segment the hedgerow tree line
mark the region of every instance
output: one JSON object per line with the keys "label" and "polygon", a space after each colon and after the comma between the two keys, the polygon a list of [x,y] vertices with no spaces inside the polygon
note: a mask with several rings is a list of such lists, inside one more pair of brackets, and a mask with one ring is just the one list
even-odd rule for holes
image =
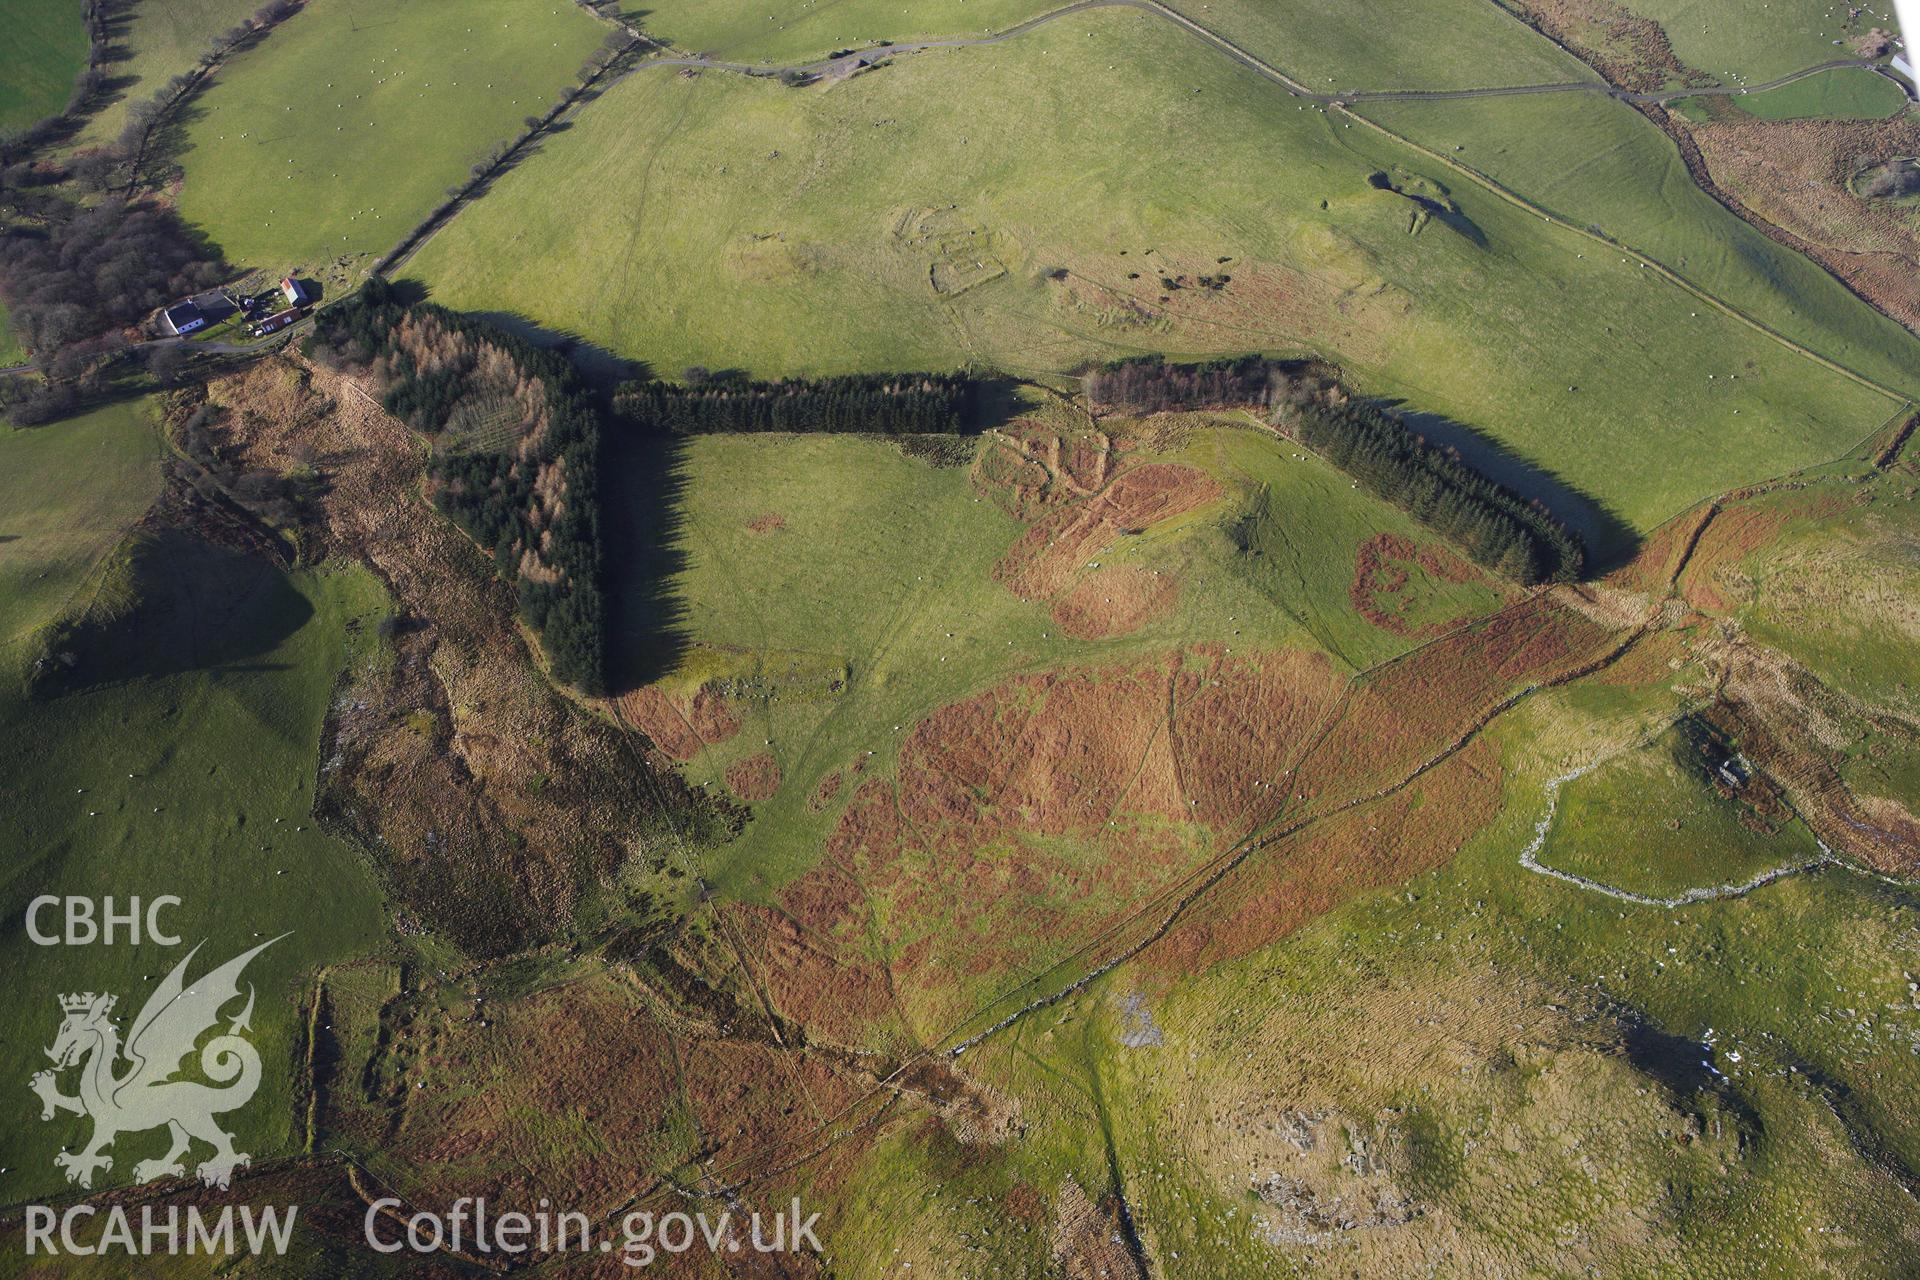
{"label": "hedgerow tree line", "polygon": [[403,303],[384,280],[375,276],[351,298],[321,312],[306,352],[331,364],[373,367],[386,386],[383,406],[422,432],[444,436],[450,420],[468,397],[513,395],[528,419],[516,446],[496,451],[436,451],[429,478],[434,503],[491,553],[503,576],[515,587],[521,616],[537,635],[556,678],[592,694],[605,690],[605,614],[599,488],[601,423],[599,411],[564,355],[536,347],[492,324],[433,305]]}
{"label": "hedgerow tree line", "polygon": [[1290,366],[1254,354],[1185,364],[1168,363],[1162,356],[1148,355],[1109,363],[1089,371],[1083,378],[1083,390],[1091,402],[1102,409],[1143,415],[1168,411],[1272,406],[1291,392]]}
{"label": "hedgerow tree line", "polygon": [[689,369],[681,385],[655,381],[626,383],[615,392],[614,411],[643,432],[667,435],[770,432],[912,434],[956,433],[964,429],[971,403],[973,383],[966,374],[849,374],[814,380],[755,381]]}
{"label": "hedgerow tree line", "polygon": [[1174,365],[1155,355],[1107,364],[1088,373],[1083,384],[1096,408],[1136,413],[1229,408],[1260,408],[1272,411],[1274,420],[1367,488],[1449,539],[1480,565],[1522,584],[1579,580],[1585,569],[1585,551],[1580,539],[1540,505],[1469,465],[1456,451],[1430,443],[1397,415],[1372,402],[1353,397],[1330,376],[1304,366],[1253,356]]}

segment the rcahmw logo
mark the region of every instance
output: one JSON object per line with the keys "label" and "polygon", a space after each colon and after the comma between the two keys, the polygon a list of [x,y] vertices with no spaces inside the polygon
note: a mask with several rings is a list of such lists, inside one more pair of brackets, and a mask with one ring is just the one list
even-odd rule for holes
{"label": "rcahmw logo", "polygon": [[[239,981],[248,964],[279,937],[260,944],[187,983],[187,969],[200,949],[197,945],[165,976],[123,1031],[115,1012],[117,996],[89,991],[59,996],[62,1018],[47,1056],[54,1065],[33,1075],[28,1084],[40,1099],[43,1122],[65,1111],[92,1121],[86,1142],[52,1157],[70,1183],[88,1190],[115,1162],[108,1150],[123,1136],[164,1128],[168,1141],[164,1153],[138,1161],[131,1170],[136,1183],[186,1175],[189,1161],[202,1184],[223,1189],[250,1160],[217,1118],[244,1107],[258,1091],[262,1070],[260,1054],[249,1039],[256,992]],[[26,1239],[28,1253],[230,1252],[239,1244],[251,1252],[284,1251],[298,1208],[239,1209],[240,1233],[235,1233],[235,1206],[214,1210],[149,1205],[140,1210],[138,1228],[125,1207],[78,1204],[57,1212],[49,1206],[27,1206]],[[195,1061],[200,1079],[176,1078]],[[96,1224],[102,1229],[92,1245],[83,1238]],[[70,1072],[72,1093],[62,1087]]]}

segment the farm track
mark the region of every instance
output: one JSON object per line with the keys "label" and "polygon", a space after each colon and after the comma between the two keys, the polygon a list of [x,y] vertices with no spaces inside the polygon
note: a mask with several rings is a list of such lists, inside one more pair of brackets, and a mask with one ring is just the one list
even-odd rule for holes
{"label": "farm track", "polygon": [[1448,90],[1359,90],[1331,93],[1315,91],[1161,0],[1078,0],[1074,3],[1037,16],[1001,32],[975,37],[951,37],[879,45],[804,63],[785,64],[737,62],[700,55],[673,55],[643,60],[634,69],[663,66],[726,71],[756,76],[813,75],[850,72],[875,59],[931,50],[983,47],[1007,42],[1079,13],[1106,8],[1130,8],[1154,14],[1179,26],[1249,70],[1285,88],[1289,93],[1325,106],[1371,101],[1442,101],[1569,92],[1596,92],[1631,103],[1659,104],[1697,96],[1727,96],[1766,92],[1833,69],[1859,68],[1887,74],[1879,64],[1869,59],[1833,59],[1760,84],[1749,86],[1716,86],[1644,92],[1626,91],[1601,80]]}

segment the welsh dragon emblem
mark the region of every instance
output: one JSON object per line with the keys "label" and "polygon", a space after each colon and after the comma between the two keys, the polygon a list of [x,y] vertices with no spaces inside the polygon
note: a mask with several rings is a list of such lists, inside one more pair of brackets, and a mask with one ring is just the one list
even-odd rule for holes
{"label": "welsh dragon emblem", "polygon": [[[255,999],[249,984],[244,1007],[228,1021],[225,1031],[198,1045],[207,1031],[218,1030],[221,1010],[240,997],[239,978],[246,965],[278,937],[252,948],[187,985],[184,973],[200,947],[196,945],[157,987],[126,1031],[125,1043],[111,1015],[118,997],[90,992],[60,997],[64,1019],[48,1055],[55,1065],[32,1076],[30,1086],[43,1102],[43,1121],[63,1111],[93,1119],[92,1137],[81,1151],[61,1151],[53,1160],[77,1186],[91,1189],[96,1172],[112,1168],[112,1157],[103,1153],[119,1135],[166,1127],[171,1143],[164,1157],[140,1161],[133,1170],[136,1183],[185,1173],[184,1161],[195,1139],[214,1148],[213,1156],[197,1162],[197,1175],[209,1186],[227,1187],[234,1170],[251,1162],[214,1118],[247,1104],[261,1083],[261,1058],[247,1038]],[[214,1084],[173,1078],[198,1046],[199,1072]],[[77,1094],[60,1093],[59,1074],[78,1067]]]}

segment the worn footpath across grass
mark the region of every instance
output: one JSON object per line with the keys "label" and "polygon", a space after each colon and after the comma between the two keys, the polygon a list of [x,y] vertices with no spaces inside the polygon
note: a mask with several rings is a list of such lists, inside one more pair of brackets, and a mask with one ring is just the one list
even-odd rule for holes
{"label": "worn footpath across grass", "polygon": [[1064,1253],[1119,1267],[1132,1242],[1178,1274],[1291,1277],[1335,1247],[1364,1274],[1399,1274],[1445,1260],[1463,1274],[1575,1268],[1602,1274],[1811,1274],[1828,1268],[1884,1278],[1904,1274],[1912,1212],[1901,1178],[1920,1137],[1898,1100],[1919,1083],[1920,1021],[1904,985],[1912,948],[1897,926],[1898,894],[1838,872],[1781,881],[1749,897],[1670,910],[1634,906],[1526,872],[1516,864],[1547,772],[1641,729],[1643,715],[1672,707],[1656,690],[1597,685],[1549,693],[1493,731],[1508,771],[1501,815],[1445,867],[1357,900],[1243,956],[1193,972],[1171,963],[1180,931],[1061,1005],[1040,1009],[960,1060],[972,1079],[1017,1120],[1020,1141],[989,1146],[902,1124],[877,1143],[827,1224],[844,1252],[932,1270],[961,1255],[989,1274],[1021,1274],[1032,1257]]}
{"label": "worn footpath across grass", "polygon": [[1733,100],[1741,109],[1764,120],[1836,119],[1843,120],[1886,119],[1906,109],[1909,102],[1906,92],[1889,77],[1861,68],[1842,68],[1826,71],[1763,93],[1739,96]]}
{"label": "worn footpath across grass", "polygon": [[984,37],[1068,4],[1068,0],[933,0],[907,8],[886,0],[839,0],[826,6],[801,0],[776,0],[772,4],[750,0],[663,0],[623,15],[646,34],[677,49],[729,60],[789,64],[811,61],[844,49],[863,49],[883,42],[897,44],[915,40]]}
{"label": "worn footpath across grass", "polygon": [[[770,755],[777,780],[743,839],[716,851],[715,882],[736,893],[757,897],[813,864],[842,806],[816,798],[827,775],[850,791],[861,779],[890,771],[907,729],[936,710],[1016,673],[1133,661],[1201,642],[1251,652],[1290,647],[1320,649],[1346,671],[1404,652],[1418,637],[1382,627],[1357,610],[1355,584],[1362,547],[1385,533],[1424,548],[1433,540],[1401,513],[1359,492],[1332,467],[1252,426],[1213,425],[1202,417],[1129,464],[1166,460],[1213,476],[1223,495],[1193,514],[1114,541],[1040,599],[1022,599],[995,577],[1022,532],[978,467],[934,467],[883,441],[855,437],[715,436],[691,440],[674,461],[679,494],[667,527],[675,563],[663,603],[640,581],[615,586],[613,598],[621,648],[657,642],[650,629],[664,610],[681,634],[674,666],[658,685],[686,705],[702,687],[743,691],[731,704],[742,726],[720,743],[688,738],[687,776],[706,787],[727,787],[730,769]],[[1419,580],[1382,586],[1363,600],[1382,611],[1419,610],[1421,622],[1474,617],[1502,600],[1501,588],[1476,570],[1449,582],[1409,565]],[[1166,603],[1120,620],[1115,635],[1070,634],[1060,609],[1109,609],[1114,593],[1148,580],[1167,586]],[[1138,431],[1134,423],[1102,424],[1118,438]],[[615,545],[615,563],[644,563]]]}
{"label": "worn footpath across grass", "polygon": [[1876,27],[1893,28],[1891,15],[1870,16],[1865,10],[1829,4],[1822,0],[1770,0],[1757,8],[1744,0],[1626,0],[1625,7],[1660,24],[1681,61],[1724,80],[1763,83],[1832,59],[1856,56],[1850,39]]}

